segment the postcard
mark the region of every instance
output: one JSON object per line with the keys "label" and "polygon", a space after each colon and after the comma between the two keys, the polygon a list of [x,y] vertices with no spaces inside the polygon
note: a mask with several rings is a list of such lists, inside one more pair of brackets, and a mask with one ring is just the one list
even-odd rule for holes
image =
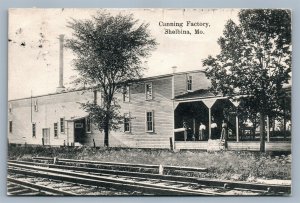
{"label": "postcard", "polygon": [[150,8],[140,9],[68,9],[16,8],[9,9],[8,38],[8,131],[7,195],[12,196],[246,196],[291,196],[291,166],[292,162],[291,147],[291,98],[292,74],[291,9],[203,9],[199,8],[179,9]]}

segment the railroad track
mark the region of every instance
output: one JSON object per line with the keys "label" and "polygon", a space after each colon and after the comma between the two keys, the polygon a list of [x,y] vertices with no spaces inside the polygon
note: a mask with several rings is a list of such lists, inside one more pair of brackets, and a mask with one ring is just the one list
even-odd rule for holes
{"label": "railroad track", "polygon": [[[110,162],[105,162],[93,161],[85,160],[63,159],[59,159],[47,157],[33,157],[32,160],[38,162],[54,163],[58,164],[62,164],[67,165],[65,164],[92,166],[96,166],[97,168],[114,169],[122,170],[135,171],[140,171],[144,169],[143,171],[151,173],[158,173],[159,169],[162,165],[139,164],[120,163]],[[200,173],[209,171],[206,169],[208,168],[191,167],[173,166],[170,166],[166,165],[162,167],[166,174],[166,172],[174,171],[195,172],[200,172]]]}
{"label": "railroad track", "polygon": [[[22,178],[23,180],[20,180],[20,177],[16,178],[17,177],[8,177],[7,180],[7,194],[13,196],[21,195],[28,196],[40,196],[51,195],[55,196],[59,195],[66,196],[75,196],[76,194],[72,192],[68,191],[64,191],[60,189],[55,189],[54,187],[50,187],[36,183],[39,181],[36,181],[32,182],[24,180],[24,177]],[[45,183],[45,181],[42,182]]]}
{"label": "railroad track", "polygon": [[[9,174],[20,174],[28,176],[45,178],[57,181],[74,183],[84,185],[113,189],[119,191],[130,191],[135,193],[128,193],[128,194],[151,195],[204,195],[208,196],[235,195],[286,195],[290,194],[290,186],[286,185],[274,185],[256,184],[241,182],[223,181],[199,178],[167,175],[162,175],[150,173],[145,173],[129,171],[121,171],[117,170],[78,166],[79,161],[67,160],[69,164],[71,162],[76,163],[77,166],[63,165],[60,159],[60,164],[55,164],[35,162],[15,161],[8,161],[8,170]],[[83,194],[75,190],[73,193],[81,195]],[[87,164],[91,167],[91,162]],[[82,164],[86,164],[84,160]],[[93,163],[96,165],[100,163]],[[135,165],[131,167],[137,167]]]}

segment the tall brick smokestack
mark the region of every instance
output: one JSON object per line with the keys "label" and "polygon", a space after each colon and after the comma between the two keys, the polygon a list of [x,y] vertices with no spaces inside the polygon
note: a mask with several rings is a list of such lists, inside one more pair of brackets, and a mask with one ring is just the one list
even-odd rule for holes
{"label": "tall brick smokestack", "polygon": [[63,56],[64,40],[64,36],[62,33],[60,36],[59,34],[60,47],[59,64],[59,86],[57,88],[57,92],[62,92],[66,89],[65,88],[63,85],[63,64],[64,66],[63,61]]}

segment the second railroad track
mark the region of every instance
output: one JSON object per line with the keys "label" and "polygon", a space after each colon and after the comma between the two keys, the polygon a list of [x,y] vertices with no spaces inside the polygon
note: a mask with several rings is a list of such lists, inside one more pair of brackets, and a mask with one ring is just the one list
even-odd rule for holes
{"label": "second railroad track", "polygon": [[[158,174],[160,169],[158,165],[146,165],[136,164],[128,165],[121,163],[100,162],[72,160],[67,159],[61,160],[46,158],[34,158],[33,161],[20,161],[10,160],[8,163],[8,173],[11,175],[21,175],[22,177],[41,178],[53,181],[76,184],[85,188],[96,188],[103,190],[115,191],[115,193],[101,193],[89,192],[79,187],[78,189],[74,188],[70,191],[66,191],[63,187],[58,190],[58,195],[122,195],[184,195],[184,196],[191,195],[212,196],[237,195],[289,195],[291,190],[290,185],[285,185],[263,184],[243,182],[216,180],[201,178],[174,175]],[[195,172],[205,172],[208,170],[203,168],[175,167],[163,167],[167,170],[183,170]]]}

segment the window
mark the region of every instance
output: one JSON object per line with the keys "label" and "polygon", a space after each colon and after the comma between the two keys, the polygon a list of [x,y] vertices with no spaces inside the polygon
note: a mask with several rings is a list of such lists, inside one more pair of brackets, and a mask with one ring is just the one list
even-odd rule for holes
{"label": "window", "polygon": [[187,90],[190,91],[192,90],[192,76],[188,76],[187,79]]}
{"label": "window", "polygon": [[60,131],[61,133],[65,133],[65,119],[64,118],[60,118]]}
{"label": "window", "polygon": [[58,123],[54,123],[54,137],[57,138],[58,136]]}
{"label": "window", "polygon": [[153,126],[153,111],[148,111],[150,112],[146,112],[146,131],[148,132],[152,132],[154,131]]}
{"label": "window", "polygon": [[12,105],[13,104],[9,103],[9,111],[11,114],[12,110]]}
{"label": "window", "polygon": [[34,137],[35,139],[36,135],[36,124],[34,123],[32,123],[32,137]]}
{"label": "window", "polygon": [[151,100],[152,98],[152,83],[147,83],[146,85],[145,83],[146,95],[146,100]]}
{"label": "window", "polygon": [[129,113],[124,113],[124,132],[130,132],[130,118]]}
{"label": "window", "polygon": [[9,121],[9,131],[11,134],[13,129],[11,128],[13,128],[13,124],[12,121]]}
{"label": "window", "polygon": [[97,104],[97,90],[95,90],[93,91],[94,95],[94,104]]}
{"label": "window", "polygon": [[103,93],[101,92],[99,96],[100,96],[100,106],[103,106],[104,100],[103,101],[104,97],[103,99]]}
{"label": "window", "polygon": [[75,123],[75,128],[83,128],[83,123]]}
{"label": "window", "polygon": [[91,132],[91,121],[90,117],[86,117],[85,121],[86,123],[86,132],[89,133]]}
{"label": "window", "polygon": [[36,99],[34,102],[34,111],[37,112],[38,110],[38,101]]}
{"label": "window", "polygon": [[130,90],[129,86],[127,86],[123,88],[123,102],[128,102],[130,101],[129,97],[130,99],[129,95],[130,97]]}

